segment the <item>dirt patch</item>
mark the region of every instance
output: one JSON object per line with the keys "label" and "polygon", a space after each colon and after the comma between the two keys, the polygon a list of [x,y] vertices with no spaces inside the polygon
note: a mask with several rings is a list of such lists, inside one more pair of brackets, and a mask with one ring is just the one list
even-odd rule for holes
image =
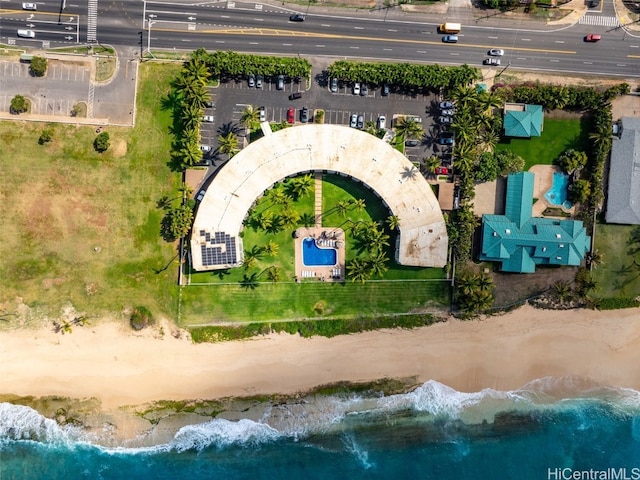
{"label": "dirt patch", "polygon": [[614,120],[624,117],[640,117],[640,96],[636,95],[625,95],[617,98],[612,101],[612,116]]}
{"label": "dirt patch", "polygon": [[117,139],[119,140],[115,141],[112,147],[112,152],[111,152],[114,158],[120,158],[126,155],[127,151],[127,144],[126,140],[122,139]]}
{"label": "dirt patch", "polygon": [[577,271],[577,267],[546,268],[539,267],[536,272],[529,274],[524,274],[495,272],[491,274],[495,285],[494,296],[495,296],[494,305],[500,307],[505,307],[522,302],[526,299],[540,294],[550,289],[553,284],[558,281],[564,281],[572,285]]}
{"label": "dirt patch", "polygon": [[[596,76],[569,76],[561,74],[541,74],[537,72],[522,72],[513,70],[510,72],[502,74],[498,82],[494,83],[514,84],[526,82],[537,82],[558,85],[569,85],[578,86],[597,87],[602,86],[607,87],[617,85],[627,80],[613,78],[609,79]],[[627,83],[634,85],[638,80],[628,80]]]}

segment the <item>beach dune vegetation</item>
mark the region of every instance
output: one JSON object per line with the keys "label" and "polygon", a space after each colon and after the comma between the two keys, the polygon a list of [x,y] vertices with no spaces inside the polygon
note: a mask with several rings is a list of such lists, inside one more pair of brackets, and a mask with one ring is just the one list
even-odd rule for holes
{"label": "beach dune vegetation", "polygon": [[154,319],[149,309],[144,306],[138,306],[133,309],[130,320],[130,324],[133,329],[138,331],[143,329],[155,323]]}

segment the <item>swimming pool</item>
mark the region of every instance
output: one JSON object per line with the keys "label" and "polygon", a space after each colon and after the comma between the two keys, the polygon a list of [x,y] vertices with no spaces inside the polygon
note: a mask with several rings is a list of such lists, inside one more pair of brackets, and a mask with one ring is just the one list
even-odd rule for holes
{"label": "swimming pool", "polygon": [[551,205],[560,206],[567,209],[571,208],[572,204],[567,200],[567,196],[569,176],[561,172],[554,172],[553,177],[552,188],[544,194],[545,198]]}
{"label": "swimming pool", "polygon": [[332,266],[337,264],[337,250],[333,248],[320,248],[317,246],[314,238],[305,238],[302,242],[302,261],[305,266]]}

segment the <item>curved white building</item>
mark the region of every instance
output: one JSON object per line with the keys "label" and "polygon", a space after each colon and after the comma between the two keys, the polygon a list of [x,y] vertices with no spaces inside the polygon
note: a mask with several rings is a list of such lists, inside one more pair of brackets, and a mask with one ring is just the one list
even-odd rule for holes
{"label": "curved white building", "polygon": [[427,267],[441,267],[446,264],[448,240],[444,219],[437,200],[430,186],[420,173],[406,157],[386,143],[367,133],[348,127],[333,125],[304,125],[284,129],[267,135],[244,149],[223,166],[211,182],[199,206],[192,231],[191,246],[193,269],[200,271],[229,268],[241,265],[243,246],[239,234],[243,227],[243,220],[256,199],[277,182],[300,173],[321,171],[349,176],[360,181],[376,192],[391,212],[399,218],[399,233],[395,257],[397,262],[404,265]]}

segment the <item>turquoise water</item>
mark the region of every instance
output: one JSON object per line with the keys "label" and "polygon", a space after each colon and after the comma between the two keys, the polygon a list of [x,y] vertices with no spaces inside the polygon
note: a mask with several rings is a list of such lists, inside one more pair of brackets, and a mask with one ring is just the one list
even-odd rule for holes
{"label": "turquoise water", "polygon": [[80,430],[62,428],[27,407],[0,403],[0,476],[1,480],[20,479],[268,479],[272,480],[307,479],[500,479],[535,480],[562,477],[549,477],[549,469],[571,469],[564,472],[626,468],[626,477],[607,477],[612,478],[640,479],[640,392],[634,390],[575,386],[583,383],[571,378],[544,378],[511,392],[490,390],[474,393],[461,393],[432,380],[408,394],[366,398],[361,396],[319,397],[312,403],[285,406],[269,405],[260,421],[242,420],[233,422],[217,419],[181,428],[170,443],[147,448],[107,448],[98,446]]}
{"label": "turquoise water", "polygon": [[550,190],[545,193],[545,198],[550,204],[563,207],[567,209],[571,208],[572,204],[567,200],[569,176],[561,172],[554,172],[553,176],[552,187]]}
{"label": "turquoise water", "polygon": [[302,244],[302,250],[303,264],[306,266],[334,266],[337,262],[337,251],[333,248],[321,248],[317,246],[314,238],[304,238]]}

